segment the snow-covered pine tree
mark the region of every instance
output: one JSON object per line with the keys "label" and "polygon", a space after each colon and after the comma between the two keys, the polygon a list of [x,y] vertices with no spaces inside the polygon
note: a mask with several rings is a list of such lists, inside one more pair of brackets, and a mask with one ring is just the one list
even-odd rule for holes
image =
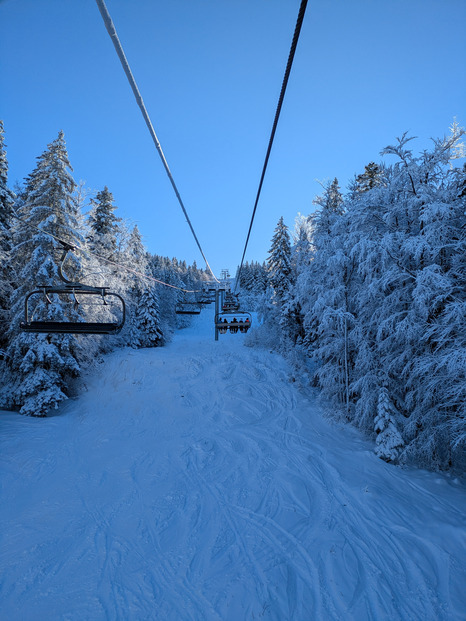
{"label": "snow-covered pine tree", "polygon": [[252,267],[247,260],[243,265],[241,272],[239,286],[246,291],[250,291],[252,287],[253,278],[252,271]]}
{"label": "snow-covered pine tree", "polygon": [[265,260],[262,264],[258,265],[257,274],[256,272],[255,278],[254,291],[259,294],[264,294],[268,286],[267,269]]}
{"label": "snow-covered pine tree", "polygon": [[347,417],[349,416],[351,386],[354,366],[355,348],[353,333],[357,319],[357,313],[353,300],[355,285],[355,263],[351,255],[351,249],[347,243],[348,219],[347,213],[337,216],[331,227],[331,238],[317,258],[312,263],[312,273],[315,277],[315,292],[312,296],[315,300],[310,312],[311,323],[317,327],[317,333],[310,352],[312,357],[319,365],[317,372],[319,384],[328,396],[346,408]]}
{"label": "snow-covered pine tree", "polygon": [[309,217],[311,228],[311,260],[300,276],[296,295],[302,300],[304,335],[303,343],[310,356],[318,365],[316,378],[326,394],[340,404],[345,404],[348,410],[349,402],[350,379],[353,355],[350,334],[350,330],[354,321],[354,310],[351,304],[351,289],[354,276],[354,265],[345,242],[348,223],[345,213],[343,198],[339,189],[337,178],[325,185],[323,194],[313,201],[320,208]]}
{"label": "snow-covered pine tree", "polygon": [[161,327],[160,314],[157,292],[155,286],[146,286],[142,291],[139,297],[136,309],[134,326],[136,328],[132,345],[134,347],[155,347],[163,345],[164,339]]}
{"label": "snow-covered pine tree", "polygon": [[[69,244],[77,245],[80,240],[76,204],[73,195],[75,184],[70,172],[71,168],[62,131],[58,137],[38,159],[37,166],[27,180],[25,189],[18,202],[21,206],[20,214],[22,219],[15,224],[12,258],[18,277],[18,286],[12,297],[12,323],[8,334],[9,340],[7,359],[10,376],[2,397],[9,404],[20,408],[20,413],[35,416],[43,416],[65,398],[67,378],[79,374],[78,352],[79,348],[76,338],[71,335],[53,335],[24,333],[19,330],[19,325],[24,315],[24,299],[27,293],[39,286],[57,284],[58,267],[63,247],[49,233]],[[52,321],[61,321],[67,319],[78,320],[79,311],[55,294],[51,304],[46,303],[45,299],[39,298],[34,311],[40,317]],[[79,273],[80,265],[78,258],[72,254],[66,268],[68,277],[76,279]]]}
{"label": "snow-covered pine tree", "polygon": [[266,268],[265,263],[260,263],[256,261],[251,263],[251,283],[250,281],[251,292],[257,296],[263,294],[267,286],[267,272]]}
{"label": "snow-covered pine tree", "polygon": [[87,235],[88,246],[91,251],[108,259],[115,259],[118,247],[118,239],[120,231],[120,225],[121,219],[114,214],[116,207],[113,196],[106,185],[103,190],[97,193],[95,199],[91,199],[92,208],[88,216],[88,221],[89,231]]}
{"label": "snow-covered pine tree", "polygon": [[14,203],[15,197],[14,193],[8,188],[8,163],[4,139],[4,125],[2,120],[0,120],[0,226],[3,229],[7,229],[11,228],[12,208]]}
{"label": "snow-covered pine tree", "polygon": [[398,430],[396,422],[396,412],[390,400],[388,391],[386,387],[382,385],[379,388],[377,406],[377,410],[374,422],[374,428],[377,434],[375,451],[378,456],[388,462],[396,462],[404,445],[404,442]]}
{"label": "snow-covered pine tree", "polygon": [[[386,278],[390,276],[391,262],[386,245],[390,238],[390,229],[385,220],[387,212],[391,208],[386,187],[388,180],[384,179],[371,189],[364,192],[351,192],[345,204],[347,210],[348,228],[346,244],[350,250],[350,255],[356,267],[351,303],[357,320],[354,324],[353,341],[355,349],[351,388],[351,397],[355,405],[350,414],[354,424],[370,433],[374,426],[374,413],[377,407],[379,385],[378,370],[388,363],[379,347],[378,335],[380,326],[387,310],[387,297],[392,287],[386,287]],[[388,381],[386,386],[391,398],[395,399],[397,395],[394,385]],[[395,287],[393,291],[396,299]]]}
{"label": "snow-covered pine tree", "polygon": [[4,130],[3,121],[0,119],[0,349],[4,349],[7,344],[6,338],[10,307],[13,278],[13,273],[12,266],[10,262],[10,255],[12,244],[12,208],[15,198],[14,194],[8,187],[8,164],[4,141]]}
{"label": "snow-covered pine tree", "polygon": [[127,319],[126,324],[120,336],[121,340],[131,346],[138,346],[139,340],[139,331],[137,324],[136,311],[143,291],[149,283],[144,277],[149,275],[149,268],[147,252],[145,248],[137,224],[129,230],[125,222],[120,228],[120,247],[118,251],[118,256],[113,257],[120,263],[128,268],[128,270],[113,267],[113,287],[125,298]]}
{"label": "snow-covered pine tree", "polygon": [[134,293],[137,298],[145,287],[147,283],[141,275],[149,275],[149,268],[147,251],[143,243],[142,238],[137,225],[134,225],[131,230],[128,241],[121,254],[121,262],[132,270],[120,276],[126,280],[125,287],[130,293]]}
{"label": "snow-covered pine tree", "polygon": [[292,267],[290,237],[288,232],[288,228],[284,223],[284,218],[280,217],[273,236],[267,264],[268,278],[277,301],[280,304],[289,288],[292,282],[293,274]]}
{"label": "snow-covered pine tree", "polygon": [[365,166],[365,171],[361,174],[356,177],[356,184],[355,188],[356,192],[361,193],[368,191],[374,188],[383,183],[384,173],[383,167],[373,162],[371,162]]}
{"label": "snow-covered pine tree", "polygon": [[177,326],[179,317],[175,312],[176,303],[183,299],[183,293],[174,287],[185,288],[178,269],[174,267],[172,260],[167,257],[162,257],[155,255],[149,255],[149,267],[150,273],[154,278],[173,286],[169,287],[161,286],[157,292],[159,309],[160,322],[161,330],[164,336],[166,342]]}
{"label": "snow-covered pine tree", "polygon": [[[290,238],[287,227],[284,223],[283,216],[278,222],[272,238],[269,254],[266,264],[267,283],[262,296],[259,288],[259,300],[257,304],[259,315],[263,320],[265,325],[269,326],[269,335],[264,335],[274,348],[287,349],[292,345],[288,342],[290,338],[283,321],[287,324],[288,320],[282,316],[282,312],[291,317],[293,311],[288,304],[289,292],[293,282],[294,275],[292,263],[292,256]],[[260,272],[258,274],[260,280]]]}
{"label": "snow-covered pine tree", "polygon": [[293,273],[292,282],[283,302],[281,312],[280,324],[284,333],[294,345],[302,343],[303,339],[305,335],[303,323],[304,317],[302,307],[303,295],[302,297],[300,287],[302,283],[302,274],[306,271],[309,266],[311,254],[310,253],[310,238],[311,230],[309,218],[303,216],[299,214],[295,221],[295,228],[293,238],[294,244],[292,250],[292,255],[291,260]]}
{"label": "snow-covered pine tree", "polygon": [[311,255],[311,245],[312,229],[309,217],[298,214],[295,221],[295,229],[293,239],[294,244],[293,265],[295,273],[295,278],[298,278],[301,273],[309,266]]}
{"label": "snow-covered pine tree", "polygon": [[417,193],[420,201],[419,210],[420,225],[416,243],[413,247],[417,261],[416,278],[413,288],[413,311],[422,330],[413,364],[406,367],[406,398],[409,414],[404,433],[408,444],[404,458],[415,458],[417,462],[430,467],[445,468],[466,466],[466,340],[466,198],[463,192],[465,180],[464,170],[453,168],[451,161],[464,154],[461,142],[464,130],[454,123],[450,136],[434,141],[434,149],[418,158]]}
{"label": "snow-covered pine tree", "polygon": [[[122,296],[126,299],[128,290],[134,283],[135,277],[122,268],[118,267],[117,263],[126,264],[130,268],[134,267],[125,258],[125,252],[129,245],[131,233],[126,223],[113,212],[117,209],[112,194],[106,185],[103,190],[97,193],[90,201],[91,208],[87,215],[85,224],[86,232],[86,246],[90,253],[86,255],[86,283],[96,286],[104,285]],[[132,315],[131,300],[128,300],[127,317],[123,331],[114,339],[102,341],[101,346],[107,350],[118,344],[121,345],[128,342]],[[89,319],[93,321],[107,321],[112,312],[112,306],[93,305],[88,308]]]}

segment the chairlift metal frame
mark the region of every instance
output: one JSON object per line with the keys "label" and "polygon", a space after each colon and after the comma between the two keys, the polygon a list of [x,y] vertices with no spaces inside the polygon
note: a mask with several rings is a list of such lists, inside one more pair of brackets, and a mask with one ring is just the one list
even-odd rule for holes
{"label": "chairlift metal frame", "polygon": [[[37,333],[80,334],[108,335],[120,332],[125,322],[126,316],[126,307],[124,299],[117,293],[110,292],[108,287],[95,287],[71,281],[67,279],[63,272],[63,265],[69,252],[74,250],[73,246],[62,242],[64,251],[61,260],[58,271],[59,278],[63,281],[65,285],[55,286],[43,286],[29,293],[25,299],[25,320],[19,324],[22,331]],[[85,295],[102,297],[103,305],[108,305],[106,298],[111,297],[117,298],[121,304],[121,321],[107,322],[84,322],[62,321],[36,321],[29,317],[29,299],[35,295],[44,295],[48,304],[51,304],[50,294],[66,294],[74,297],[74,305],[80,304],[77,296]]]}
{"label": "chairlift metal frame", "polygon": [[178,302],[175,306],[175,313],[181,315],[199,315],[201,311],[201,304],[198,302]]}
{"label": "chairlift metal frame", "polygon": [[238,333],[236,332],[246,333],[252,325],[252,318],[251,313],[244,311],[229,311],[225,312],[220,312],[215,315],[215,328],[221,335],[228,331],[231,333]]}
{"label": "chairlift metal frame", "polygon": [[235,312],[239,312],[240,306],[239,302],[235,301],[225,301],[222,306],[222,310],[225,312],[231,312],[229,311]]}
{"label": "chairlift metal frame", "polygon": [[224,299],[222,306],[222,310],[227,312],[230,311],[239,311],[240,308],[240,304],[238,300],[238,295],[233,294],[231,291],[226,291]]}

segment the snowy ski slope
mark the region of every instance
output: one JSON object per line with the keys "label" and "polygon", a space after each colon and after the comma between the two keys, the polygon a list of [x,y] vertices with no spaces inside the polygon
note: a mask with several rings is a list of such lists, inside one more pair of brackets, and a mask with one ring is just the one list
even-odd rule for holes
{"label": "snowy ski slope", "polygon": [[165,349],[119,351],[109,356],[96,374],[85,378],[81,396],[64,404],[53,418],[35,419],[2,412],[0,416],[1,534],[0,620],[4,621],[163,620],[176,621],[313,620],[462,620],[466,619],[465,484],[445,476],[396,468],[376,459],[371,446],[355,430],[326,421],[310,394],[303,394],[291,380],[291,369],[276,353],[243,347],[244,335],[227,335],[214,343],[211,310],[206,310]]}

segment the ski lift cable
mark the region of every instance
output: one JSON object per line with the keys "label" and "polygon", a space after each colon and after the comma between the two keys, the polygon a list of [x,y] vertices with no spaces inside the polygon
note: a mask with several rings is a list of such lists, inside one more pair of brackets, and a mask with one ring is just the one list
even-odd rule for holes
{"label": "ski lift cable", "polygon": [[260,180],[247,236],[237,278],[235,284],[235,292],[237,288],[240,278],[252,228],[260,196],[267,167],[282,106],[286,90],[302,25],[307,4],[307,0],[302,0],[300,7],[288,59],[277,106],[271,133]]}
{"label": "ski lift cable", "polygon": [[181,291],[185,293],[198,293],[202,291],[200,289],[194,290],[190,290],[178,287],[132,269],[120,263],[111,260],[92,252],[68,243],[51,233],[42,229],[36,225],[29,222],[19,216],[14,208],[12,208],[12,216],[27,226],[36,230],[43,234],[47,235],[57,241],[64,247],[68,247],[73,251],[77,251],[84,255],[91,256],[101,261],[103,261],[118,267],[139,277],[156,283],[161,285]]}
{"label": "ski lift cable", "polygon": [[120,267],[125,270],[144,279],[149,280],[154,282],[165,286],[171,288],[181,291],[185,293],[198,293],[202,290],[190,290],[175,286],[164,282],[151,276],[146,275],[133,269],[106,258],[98,255],[89,251],[81,251],[86,252],[98,259],[107,262],[107,263],[115,266]]}
{"label": "ski lift cable", "polygon": [[157,150],[161,159],[174,191],[201,254],[205,262],[207,267],[215,281],[219,282],[215,276],[210,266],[204,253],[189,217],[175,182],[148,113],[126,57],[114,25],[104,1],[105,0],[96,0],[100,12],[107,31],[112,41],[136,100]]}

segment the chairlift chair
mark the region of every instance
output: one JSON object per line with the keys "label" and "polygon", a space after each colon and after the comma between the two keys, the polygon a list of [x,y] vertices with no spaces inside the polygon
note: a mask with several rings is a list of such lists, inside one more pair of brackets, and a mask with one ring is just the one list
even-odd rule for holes
{"label": "chairlift chair", "polygon": [[[39,333],[80,334],[108,335],[120,332],[125,322],[126,309],[124,300],[119,294],[110,292],[108,287],[95,287],[69,281],[63,273],[63,265],[68,253],[75,248],[70,245],[62,242],[64,250],[58,272],[60,278],[64,284],[57,286],[41,286],[27,295],[25,299],[25,311],[24,320],[20,324],[20,328],[26,332]],[[34,313],[30,314],[30,299],[34,296],[44,296],[47,305],[54,303],[50,297],[55,294],[71,296],[74,306],[79,305],[79,296],[91,296],[102,299],[103,306],[109,306],[107,299],[111,297],[118,300],[120,319],[106,322],[62,321],[37,320],[33,318]]]}
{"label": "chairlift chair", "polygon": [[205,293],[198,298],[197,303],[202,306],[211,304],[215,302],[215,296],[207,295],[209,294]]}
{"label": "chairlift chair", "polygon": [[246,333],[252,325],[252,320],[251,313],[244,311],[228,311],[218,313],[215,317],[215,326],[218,330],[220,334],[224,334],[228,330],[233,334],[238,332],[242,333]]}
{"label": "chairlift chair", "polygon": [[178,302],[175,307],[175,313],[181,315],[199,315],[201,311],[201,306],[199,303],[191,302]]}
{"label": "chairlift chair", "polygon": [[239,310],[240,306],[239,302],[235,301],[225,301],[222,306],[222,310],[226,312],[235,311],[235,312]]}
{"label": "chairlift chair", "polygon": [[233,294],[231,291],[227,291],[225,295],[224,301],[222,305],[222,310],[226,312],[233,311],[238,312],[240,307],[240,304],[238,300],[238,295]]}

